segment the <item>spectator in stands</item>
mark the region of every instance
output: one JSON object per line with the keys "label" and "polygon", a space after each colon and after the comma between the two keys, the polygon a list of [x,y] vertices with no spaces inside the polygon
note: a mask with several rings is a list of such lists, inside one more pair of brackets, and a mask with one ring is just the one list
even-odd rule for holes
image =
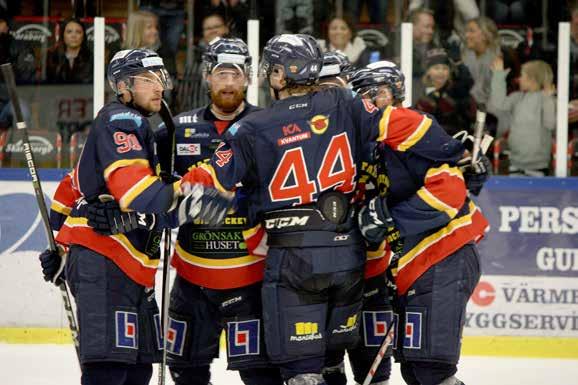
{"label": "spectator in stands", "polygon": [[[435,23],[433,10],[425,8],[417,8],[409,14],[408,19],[413,25],[413,79],[412,84],[419,84],[426,71],[425,60],[426,51],[438,46],[434,41]],[[419,97],[423,96],[423,89],[414,87],[412,90],[412,101],[415,102]]]}
{"label": "spectator in stands", "polygon": [[155,51],[159,49],[160,45],[158,26],[158,19],[156,15],[150,12],[141,10],[130,13],[128,17],[126,36],[123,45],[123,49],[147,48]]}
{"label": "spectator in stands", "polygon": [[425,95],[416,102],[416,109],[430,114],[435,117],[448,134],[453,135],[463,130],[470,132],[475,119],[476,109],[476,104],[469,92],[474,82],[465,65],[459,64],[454,68],[445,50],[440,48],[428,51],[426,55],[427,70],[422,80],[422,84],[425,89]]}
{"label": "spectator in stands", "polygon": [[175,89],[176,93],[175,103],[173,105],[175,111],[181,111],[190,110],[209,103],[210,101],[206,84],[202,76],[202,70],[201,66],[202,60],[202,56],[209,42],[218,37],[224,37],[229,35],[229,30],[227,21],[223,15],[219,13],[211,13],[204,17],[202,21],[202,38],[198,45],[194,48],[194,60],[191,67],[185,69],[183,78],[177,80]]}
{"label": "spectator in stands", "polygon": [[319,43],[323,52],[332,51],[340,51],[345,54],[354,67],[363,67],[371,62],[380,60],[379,56],[374,60],[370,60],[371,52],[367,49],[366,44],[362,38],[355,35],[355,31],[353,23],[347,15],[342,17],[335,17],[331,18],[328,26],[325,40],[320,40]]}
{"label": "spectator in stands", "polygon": [[553,83],[553,73],[549,64],[540,60],[530,61],[522,65],[520,81],[520,91],[506,95],[506,77],[508,70],[504,70],[504,63],[501,57],[496,57],[491,66],[493,73],[491,81],[491,93],[487,110],[497,115],[500,121],[505,121],[505,125],[509,127],[508,144],[510,151],[510,175],[541,176],[548,175],[551,156],[552,134],[556,121],[555,106],[556,108],[555,91]]}
{"label": "spectator in stands", "polygon": [[[233,0],[211,0],[205,4],[202,15],[218,14],[223,15],[224,19],[227,20],[227,28],[230,34],[243,40],[246,41],[247,31],[247,22],[249,14],[249,1]],[[281,6],[278,1],[277,7]]]}
{"label": "spectator in stands", "polygon": [[176,74],[176,56],[178,49],[180,38],[184,30],[185,16],[185,0],[140,0],[140,10],[153,13],[157,16],[160,29],[160,37],[161,45],[159,49],[159,55],[163,58],[165,66],[171,75]]}
{"label": "spectator in stands", "polygon": [[10,33],[10,29],[8,17],[0,16],[0,64],[8,63],[12,63],[17,84],[32,83],[36,81],[36,62],[33,50],[26,42],[15,40],[13,36]]}
{"label": "spectator in stands", "polygon": [[77,19],[67,19],[61,24],[59,40],[56,46],[49,50],[47,57],[47,76],[46,81],[52,83],[92,83],[93,63],[92,53],[88,47],[86,39],[85,26]]}
{"label": "spectator in stands", "polygon": [[432,10],[436,16],[437,22],[441,35],[441,42],[445,43],[454,30],[460,37],[464,34],[465,22],[474,18],[479,17],[480,13],[476,0],[455,0],[451,1],[443,0],[411,0],[408,7],[411,12],[419,8],[426,7]]}
{"label": "spectator in stands", "polygon": [[204,17],[202,24],[202,40],[200,45],[204,52],[206,46],[214,39],[217,37],[223,37],[229,35],[229,24],[223,15],[223,14],[217,12],[215,13],[211,13]]}
{"label": "spectator in stands", "polygon": [[493,21],[483,16],[478,18],[470,20],[466,26],[466,40],[465,42],[466,48],[463,54],[463,62],[468,68],[474,80],[474,86],[471,92],[477,103],[481,103],[486,104],[489,98],[491,81],[492,77],[491,66],[496,57],[500,56],[500,45],[497,27]]}

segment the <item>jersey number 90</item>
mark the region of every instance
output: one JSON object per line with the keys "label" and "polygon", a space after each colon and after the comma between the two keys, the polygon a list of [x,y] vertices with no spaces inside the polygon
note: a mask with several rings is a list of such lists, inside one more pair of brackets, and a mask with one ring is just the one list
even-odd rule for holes
{"label": "jersey number 90", "polygon": [[316,193],[335,187],[335,189],[344,193],[351,193],[355,188],[355,182],[356,170],[349,141],[346,132],[333,136],[325,152],[316,180],[310,180],[302,147],[295,148],[285,151],[282,158],[277,167],[268,188],[270,196],[272,202],[295,200],[297,205],[311,203]]}

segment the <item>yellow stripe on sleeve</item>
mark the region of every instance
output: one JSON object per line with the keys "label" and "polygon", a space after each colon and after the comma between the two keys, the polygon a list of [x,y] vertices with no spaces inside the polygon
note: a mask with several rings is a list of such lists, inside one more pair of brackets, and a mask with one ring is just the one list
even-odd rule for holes
{"label": "yellow stripe on sleeve", "polygon": [[64,215],[66,216],[70,215],[71,209],[71,208],[55,200],[52,200],[51,206],[50,208],[51,210]]}
{"label": "yellow stripe on sleeve", "polygon": [[155,176],[147,175],[139,181],[132,187],[120,198],[119,202],[119,206],[124,210],[128,210],[130,205],[134,199],[155,182],[159,180],[159,177]]}
{"label": "yellow stripe on sleeve", "polygon": [[430,127],[433,121],[425,115],[422,120],[414,132],[405,140],[397,146],[397,150],[402,152],[407,150],[413,146],[423,137]]}
{"label": "yellow stripe on sleeve", "polygon": [[136,159],[122,159],[114,162],[107,167],[104,171],[104,175],[105,181],[108,181],[110,174],[114,171],[119,168],[124,167],[135,165],[141,165],[146,167],[150,167],[149,161],[145,159],[140,158]]}

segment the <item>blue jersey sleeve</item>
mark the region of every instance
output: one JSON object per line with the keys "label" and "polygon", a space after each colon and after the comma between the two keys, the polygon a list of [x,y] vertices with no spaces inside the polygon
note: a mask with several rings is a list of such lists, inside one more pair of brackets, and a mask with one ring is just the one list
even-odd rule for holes
{"label": "blue jersey sleeve", "polygon": [[153,159],[152,148],[152,134],[145,119],[138,115],[128,112],[121,112],[110,116],[104,127],[100,128],[97,141],[97,155],[103,168],[103,176],[109,191],[116,199],[123,210],[132,210],[147,213],[159,213],[166,212],[175,205],[179,184],[165,184],[157,175],[149,159]]}
{"label": "blue jersey sleeve", "polygon": [[438,161],[445,161],[453,158],[458,151],[464,152],[462,144],[447,134],[439,124],[432,117],[407,108],[398,108],[389,106],[382,110],[373,105],[370,101],[354,96],[351,105],[353,119],[361,133],[362,141],[376,141],[381,142],[396,151],[405,152],[411,152],[427,159]]}

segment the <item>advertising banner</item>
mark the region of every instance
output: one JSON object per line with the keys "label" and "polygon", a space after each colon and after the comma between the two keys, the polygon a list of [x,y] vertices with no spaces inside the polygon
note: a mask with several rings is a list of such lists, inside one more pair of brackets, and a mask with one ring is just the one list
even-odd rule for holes
{"label": "advertising banner", "polygon": [[491,275],[537,276],[554,277],[578,277],[578,178],[520,178],[494,177],[487,184],[479,197],[474,198],[490,223],[491,228],[479,245],[483,273]]}

